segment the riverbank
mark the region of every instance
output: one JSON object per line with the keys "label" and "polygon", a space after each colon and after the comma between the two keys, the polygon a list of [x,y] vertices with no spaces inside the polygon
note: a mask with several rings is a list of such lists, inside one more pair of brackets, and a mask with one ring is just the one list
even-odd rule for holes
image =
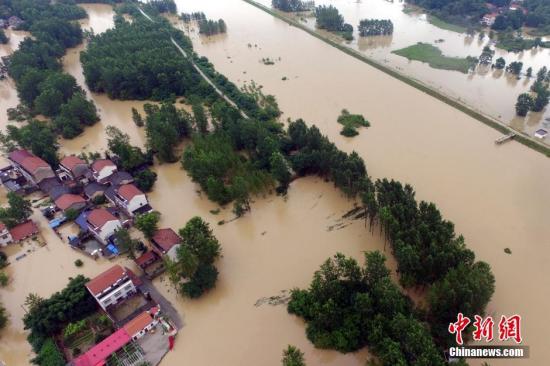
{"label": "riverbank", "polygon": [[507,134],[512,132],[517,133],[516,140],[526,146],[549,157],[550,157],[550,146],[540,142],[529,136],[523,132],[518,131],[503,123],[474,109],[458,100],[450,97],[418,80],[390,68],[368,57],[361,53],[331,39],[317,30],[312,30],[305,25],[278,11],[267,7],[252,0],[241,0],[247,3],[282,20],[290,25],[300,29],[345,53],[399,80],[441,101],[459,110],[464,113],[504,134]]}

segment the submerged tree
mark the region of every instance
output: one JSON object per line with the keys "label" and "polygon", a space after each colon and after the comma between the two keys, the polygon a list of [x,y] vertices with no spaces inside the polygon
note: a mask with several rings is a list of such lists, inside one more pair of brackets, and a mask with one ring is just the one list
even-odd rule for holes
{"label": "submerged tree", "polygon": [[214,287],[219,273],[213,263],[221,256],[221,247],[214,235],[208,224],[199,217],[194,217],[188,222],[184,228],[180,229],[179,233],[183,240],[182,244],[176,249],[176,255],[174,259],[166,258],[167,271],[171,282],[183,295],[192,298],[200,297],[204,293]]}
{"label": "submerged tree", "polygon": [[374,36],[385,35],[389,35],[393,34],[394,27],[392,21],[388,19],[362,19],[358,27],[359,33],[361,37]]}
{"label": "submerged tree", "polygon": [[515,106],[516,110],[516,114],[523,117],[527,115],[528,111],[533,108],[534,104],[533,98],[527,93],[523,93],[519,95]]}
{"label": "submerged tree", "polygon": [[282,365],[285,366],[306,366],[304,359],[304,353],[298,348],[294,346],[290,345],[288,345],[288,346],[283,352]]}

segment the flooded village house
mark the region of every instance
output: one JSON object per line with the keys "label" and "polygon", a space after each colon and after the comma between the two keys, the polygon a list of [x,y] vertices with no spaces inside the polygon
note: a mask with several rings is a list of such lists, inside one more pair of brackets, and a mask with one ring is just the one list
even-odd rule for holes
{"label": "flooded village house", "polygon": [[5,246],[12,243],[17,243],[28,238],[35,236],[39,232],[38,228],[32,220],[28,220],[15,226],[9,229],[2,223],[0,223],[0,247]]}
{"label": "flooded village house", "polygon": [[136,284],[129,274],[128,270],[119,265],[115,265],[88,282],[86,286],[89,291],[103,310],[107,310],[108,306],[113,306],[123,301],[129,297],[137,293],[137,289]]}
{"label": "flooded village house", "polygon": [[112,186],[107,189],[105,193],[106,197],[115,205],[119,207],[127,213],[131,217],[152,211],[152,208],[149,204],[146,195],[133,184],[132,183],[119,186]]}
{"label": "flooded village house", "polygon": [[35,156],[26,150],[15,150],[8,155],[8,158],[13,168],[19,173],[26,178],[27,182],[34,186],[38,186],[39,183],[48,178],[55,178],[55,174],[50,165],[40,158]]}
{"label": "flooded village house", "polygon": [[119,219],[114,216],[111,212],[104,208],[97,208],[92,210],[87,214],[86,221],[87,227],[90,232],[96,237],[96,239],[105,245],[118,229],[122,228],[122,225]]}
{"label": "flooded village house", "polygon": [[111,160],[107,159],[98,159],[92,163],[91,168],[93,177],[98,183],[102,184],[107,182],[109,177],[117,171],[117,167]]}
{"label": "flooded village house", "polygon": [[57,173],[62,181],[67,180],[72,180],[77,181],[86,179],[91,176],[91,171],[86,162],[78,157],[72,155],[64,157],[60,162],[59,167]]}

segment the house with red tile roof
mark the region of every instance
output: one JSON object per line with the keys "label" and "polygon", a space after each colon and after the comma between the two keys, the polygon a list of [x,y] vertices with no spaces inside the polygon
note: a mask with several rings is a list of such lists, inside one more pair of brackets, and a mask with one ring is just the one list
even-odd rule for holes
{"label": "house with red tile roof", "polygon": [[145,269],[146,268],[160,259],[158,255],[154,252],[152,251],[148,251],[143,254],[134,260],[134,261],[141,269]]}
{"label": "house with red tile roof", "polygon": [[0,221],[0,247],[6,246],[12,242],[13,242],[13,239],[9,231],[6,226],[2,223]]}
{"label": "house with red tile roof", "polygon": [[111,186],[105,193],[106,196],[112,203],[121,208],[131,217],[152,211],[152,208],[149,204],[146,195],[133,184],[126,184],[118,186]]}
{"label": "house with red tile roof", "polygon": [[9,230],[11,236],[14,242],[16,243],[33,236],[39,232],[38,228],[32,220],[29,220],[25,222],[17,225],[10,229]]}
{"label": "house with red tile roof", "polygon": [[161,252],[162,254],[166,254],[173,247],[177,245],[182,243],[182,239],[178,236],[176,232],[170,228],[163,228],[165,229],[160,229],[155,232],[151,240],[151,241],[155,248]]}
{"label": "house with red tile roof", "polygon": [[62,195],[54,202],[57,208],[62,211],[66,211],[70,209],[79,211],[83,209],[86,205],[87,201],[81,196],[73,194],[68,193]]}
{"label": "house with red tile roof", "polygon": [[121,328],[80,356],[73,361],[72,365],[77,366],[99,366],[106,365],[107,358],[118,351],[131,342],[131,337],[124,328]]}
{"label": "house with red tile roof", "polygon": [[93,177],[97,182],[102,184],[107,182],[109,177],[117,171],[116,165],[111,160],[107,159],[98,159],[92,163],[91,168]]}
{"label": "house with red tile roof", "polygon": [[20,149],[22,150],[15,150],[8,155],[8,158],[12,166],[24,176],[32,185],[36,186],[43,180],[49,178],[54,178],[55,174],[50,165],[40,158],[32,154],[26,150]]}
{"label": "house with red tile roof", "polygon": [[137,286],[141,285],[140,280],[128,269],[119,265],[115,265],[94,278],[87,283],[86,286],[88,290],[96,300],[102,309],[106,310],[107,308],[118,304],[137,293]]}
{"label": "house with red tile roof", "polygon": [[114,235],[116,230],[117,230],[123,227],[119,219],[117,218],[105,208],[97,208],[92,210],[87,214],[86,219],[87,224],[90,231],[102,244],[107,244],[110,237]]}
{"label": "house with red tile roof", "polygon": [[78,180],[84,178],[91,173],[88,164],[82,159],[74,155],[70,155],[65,157],[60,161],[59,168],[60,172],[65,174],[57,174],[61,176],[66,176],[72,180]]}
{"label": "house with red tile roof", "polygon": [[152,329],[159,321],[154,317],[161,310],[157,307],[153,307],[148,311],[144,311],[128,322],[122,327],[130,336],[134,341],[140,338]]}

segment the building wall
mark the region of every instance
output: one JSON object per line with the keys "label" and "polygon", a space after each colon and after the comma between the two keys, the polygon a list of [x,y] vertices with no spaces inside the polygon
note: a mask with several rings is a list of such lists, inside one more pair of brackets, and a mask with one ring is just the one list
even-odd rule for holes
{"label": "building wall", "polygon": [[13,239],[11,235],[7,229],[5,229],[0,232],[0,246],[6,246],[13,241]]}
{"label": "building wall", "polygon": [[117,170],[116,166],[106,166],[94,175],[95,179],[100,183],[101,183],[105,182],[107,178],[111,176],[113,173],[117,171]]}
{"label": "building wall", "polygon": [[155,326],[158,324],[158,320],[157,319],[153,319],[151,323],[145,327],[145,328],[133,335],[131,335],[133,340],[136,340],[140,338],[146,334],[148,332]]}
{"label": "building wall", "polygon": [[115,305],[119,303],[131,295],[137,292],[137,290],[132,281],[129,279],[123,284],[115,289],[108,291],[107,295],[99,294],[104,297],[99,296],[95,296],[96,300],[99,304],[104,310],[111,305]]}
{"label": "building wall", "polygon": [[101,229],[99,233],[100,238],[103,243],[106,243],[108,238],[114,234],[116,230],[121,228],[122,226],[119,220],[113,220],[106,223],[105,224]]}
{"label": "building wall", "polygon": [[132,200],[129,201],[127,205],[127,210],[130,214],[131,213],[143,206],[147,205],[148,203],[145,193],[141,195],[133,196]]}

